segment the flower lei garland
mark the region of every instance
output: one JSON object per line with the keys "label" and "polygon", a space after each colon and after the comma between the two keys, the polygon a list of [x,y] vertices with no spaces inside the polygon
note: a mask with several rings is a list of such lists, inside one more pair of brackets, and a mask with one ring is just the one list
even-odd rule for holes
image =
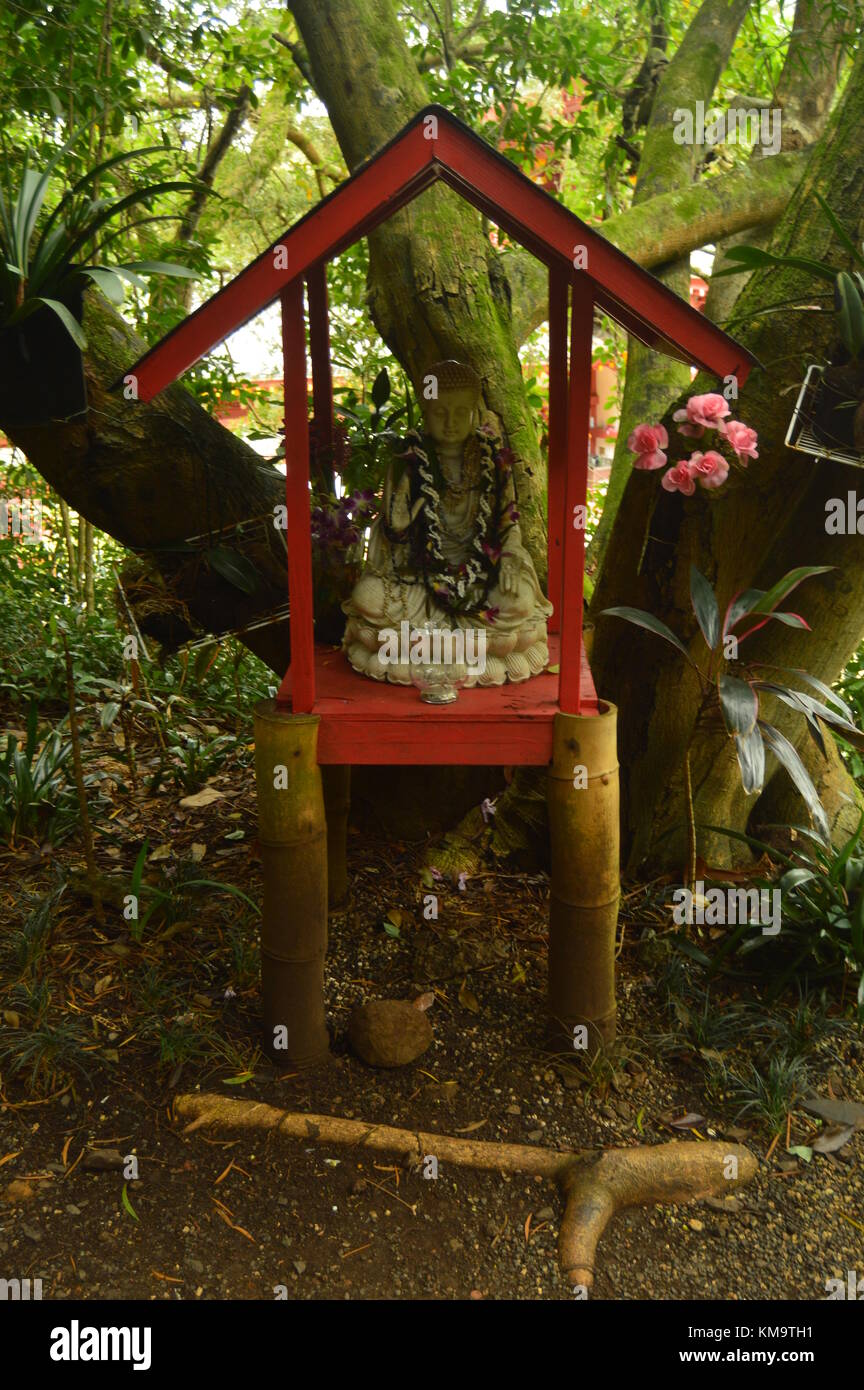
{"label": "flower lei garland", "polygon": [[[403,439],[405,449],[395,457],[405,460],[406,466],[415,465],[410,474],[409,508],[422,496],[425,505],[407,530],[398,530],[393,524],[394,487],[388,516],[381,521],[390,544],[409,545],[412,565],[420,573],[427,592],[450,614],[481,609],[494,585],[506,535],[520,517],[514,500],[506,502],[503,491],[512,469],[512,450],[501,447],[501,439],[490,426],[483,426],[474,433],[480,492],[469,558],[458,564],[448,563],[443,552],[441,498],[448,488],[432,439],[412,429]],[[495,610],[486,608],[485,616],[494,622]]]}
{"label": "flower lei garland", "polygon": [[[758,458],[758,433],[740,421],[726,420],[731,411],[724,397],[714,392],[689,398],[684,409],[675,412],[673,418],[681,435],[700,439],[706,429],[715,430],[731,448],[740,467],[746,468],[750,458]],[[689,459],[682,460],[668,469],[661,479],[661,485],[668,491],[693,496],[697,484],[706,489],[718,489],[728,478],[730,463],[717,449],[693,452]],[[663,468],[668,461],[665,451],[669,444],[668,434],[663,424],[653,425],[641,424],[628,436],[627,447],[638,456],[633,465],[636,469],[653,470]]]}

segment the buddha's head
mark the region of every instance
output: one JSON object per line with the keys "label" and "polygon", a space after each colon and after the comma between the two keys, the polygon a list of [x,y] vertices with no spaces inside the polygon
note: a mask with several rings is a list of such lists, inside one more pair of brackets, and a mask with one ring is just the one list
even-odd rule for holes
{"label": "buddha's head", "polygon": [[452,449],[463,445],[479,423],[479,409],[481,394],[481,378],[471,367],[454,360],[447,360],[432,365],[424,375],[424,383],[428,385],[432,379],[436,395],[423,401],[424,421],[427,434],[441,447]]}

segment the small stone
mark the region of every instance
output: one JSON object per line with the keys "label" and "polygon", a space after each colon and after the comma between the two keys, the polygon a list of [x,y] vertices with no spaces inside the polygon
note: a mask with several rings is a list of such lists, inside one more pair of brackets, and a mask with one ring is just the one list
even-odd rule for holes
{"label": "small stone", "polygon": [[124,1168],[125,1156],[115,1149],[91,1149],[85,1156],[82,1162],[82,1168],[91,1171],[111,1171]]}
{"label": "small stone", "polygon": [[521,1114],[521,1107],[516,1104],[512,1104],[506,1107],[506,1114],[517,1116]]}
{"label": "small stone", "polygon": [[548,1206],[540,1209],[536,1214],[536,1219],[539,1221],[550,1221],[555,1219],[556,1214],[554,1209]]}
{"label": "small stone", "polygon": [[4,1194],[6,1201],[13,1206],[32,1200],[38,1195],[35,1188],[24,1180],[18,1179],[9,1183]]}
{"label": "small stone", "polygon": [[306,1269],[306,1262],[298,1259],[293,1262],[293,1267],[298,1275],[302,1275]]}
{"label": "small stone", "polygon": [[698,1232],[704,1230],[704,1224],[696,1218],[691,1218],[688,1223],[689,1227],[693,1230]]}
{"label": "small stone", "polygon": [[38,1227],[22,1224],[19,1228],[22,1234],[28,1239],[36,1243],[41,1242],[43,1235],[41,1231]]}
{"label": "small stone", "polygon": [[185,1260],[185,1265],[193,1272],[199,1274],[204,1274],[204,1266],[203,1262],[191,1256],[187,1256]]}
{"label": "small stone", "polygon": [[75,1216],[79,1216],[81,1213],[81,1209],[77,1205],[73,1204],[67,1204],[66,1208],[66,1212],[70,1215]]}
{"label": "small stone", "polygon": [[426,1051],[433,1039],[432,1028],[427,1014],[414,1008],[408,1001],[390,1000],[374,1000],[355,1008],[349,1023],[348,1037],[353,1049],[361,1059],[371,1066],[396,1067],[411,1063]]}
{"label": "small stone", "polygon": [[541,1128],[530,1131],[526,1136],[529,1141],[537,1142],[544,1138],[544,1130]]}

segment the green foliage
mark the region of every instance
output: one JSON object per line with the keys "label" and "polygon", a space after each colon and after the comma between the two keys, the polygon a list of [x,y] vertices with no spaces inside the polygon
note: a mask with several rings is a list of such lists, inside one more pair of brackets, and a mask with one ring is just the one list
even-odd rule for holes
{"label": "green foliage", "polygon": [[168,742],[172,757],[169,770],[171,778],[187,794],[200,790],[208,779],[223,766],[229,753],[237,748],[237,740],[234,736],[225,734],[207,738],[172,729],[168,729]]}
{"label": "green foliage", "polygon": [[77,820],[79,812],[74,790],[68,780],[67,763],[73,749],[56,728],[38,745],[38,709],[34,703],[29,711],[26,739],[21,747],[13,734],[8,734],[0,748],[0,834],[12,844],[25,838],[38,836],[41,841],[57,843],[70,833]]}
{"label": "green foliage", "polygon": [[[766,749],[772,752],[788,774],[803,799],[824,844],[830,839],[827,819],[818,794],[793,744],[761,715],[759,694],[770,694],[805,718],[808,731],[824,756],[825,746],[820,724],[825,723],[854,744],[864,746],[864,736],[854,723],[852,713],[841,697],[817,679],[801,669],[769,668],[760,663],[747,665],[739,658],[739,646],[772,619],[788,626],[810,630],[802,616],[778,607],[803,580],[828,571],[826,567],[799,567],[789,572],[768,591],[749,589],[731,597],[721,622],[719,603],[710,584],[695,566],[691,566],[691,604],[707,653],[707,659],[698,665],[681,639],[651,613],[624,606],[603,610],[650,632],[673,646],[697,672],[703,688],[703,704],[719,707],[729,736],[734,740],[744,792],[759,793],[764,783]],[[759,671],[781,670],[822,695],[820,700],[805,690],[758,677]]]}
{"label": "green foliage", "polygon": [[86,1077],[88,1070],[86,1048],[88,1038],[83,1024],[75,1014],[51,1015],[51,991],[46,981],[40,980],[35,983],[21,981],[10,993],[11,1012],[20,1013],[26,1026],[0,1026],[0,1075],[10,1079],[19,1077],[26,1082],[32,1094],[44,1094],[52,1091],[72,1073]]}
{"label": "green foliage", "polygon": [[[758,924],[740,923],[723,942],[709,962],[713,973],[734,955],[749,965],[767,966],[766,955],[770,956],[771,981],[770,997],[778,995],[793,978],[814,981],[850,973],[857,978],[856,1003],[859,1021],[864,1022],[864,811],[853,834],[837,849],[805,827],[792,827],[796,847],[787,854],[750,835],[714,827],[705,827],[748,845],[755,853],[767,855],[785,867],[776,878],[762,875],[753,879],[754,888],[781,891],[781,936],[768,939]],[[770,953],[764,948],[770,940]]]}
{"label": "green foliage", "polygon": [[131,932],[133,939],[140,942],[149,923],[168,932],[186,919],[192,910],[192,901],[199,891],[223,892],[243,903],[259,916],[260,908],[244,893],[233,885],[197,877],[197,865],[187,861],[170,871],[164,871],[156,884],[144,880],[149,845],[145,842],[138,854],[130,882],[129,893],[135,898],[148,903],[145,911],[132,921]]}
{"label": "green foliage", "polygon": [[726,260],[733,262],[714,272],[716,276],[737,274],[744,270],[791,268],[801,270],[818,280],[826,280],[834,286],[834,305],[841,341],[852,359],[857,360],[864,348],[864,273],[864,246],[855,243],[821,194],[813,191],[833,231],[857,268],[851,274],[843,268],[807,258],[774,253],[756,246],[742,244],[726,249]]}
{"label": "green foliage", "polygon": [[788,1115],[809,1089],[810,1071],[805,1058],[782,1052],[770,1055],[766,1064],[750,1062],[744,1068],[721,1073],[738,1119],[753,1118],[765,1124],[773,1134],[779,1133],[786,1125]]}
{"label": "green foliage", "polygon": [[8,165],[4,185],[0,185],[0,321],[7,326],[17,325],[42,307],[53,311],[81,350],[86,348],[86,338],[70,307],[73,297],[91,280],[113,304],[122,304],[128,283],[139,289],[147,288],[143,277],[155,274],[187,276],[191,273],[184,266],[158,261],[104,262],[104,251],[129,229],[109,230],[110,225],[132,209],[152,207],[154,200],[169,193],[196,191],[190,181],[164,180],[146,183],[114,201],[98,195],[99,182],[110,172],[134,160],[163,152],[159,146],[120,152],[94,166],[67,190],[49,213],[45,204],[64,158],[85,133],[80,129],[45,162],[42,172],[30,167],[31,152],[25,153],[18,188],[11,186]]}

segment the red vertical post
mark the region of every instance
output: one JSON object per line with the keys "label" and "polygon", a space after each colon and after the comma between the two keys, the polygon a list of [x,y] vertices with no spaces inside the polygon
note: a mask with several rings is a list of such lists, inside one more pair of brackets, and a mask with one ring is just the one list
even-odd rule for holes
{"label": "red vertical post", "polygon": [[553,633],[560,632],[561,618],[564,509],[565,504],[567,441],[567,308],[569,281],[568,273],[559,266],[549,266],[549,393],[547,491],[547,538],[548,594],[554,610],[548,624],[548,630]]}
{"label": "red vertical post", "polygon": [[328,296],[326,262],[322,261],[310,267],[306,277],[309,321],[309,346],[312,369],[314,442],[316,453],[323,455],[324,471],[330,477],[333,471],[333,404],[329,333]]}
{"label": "red vertical post", "polygon": [[591,367],[594,307],[591,280],[577,271],[572,282],[571,334],[568,395],[566,497],[564,513],[563,578],[559,704],[563,713],[581,714],[581,655],[583,620],[583,594],[588,464],[591,394]]}
{"label": "red vertical post", "polygon": [[295,714],[311,712],[315,701],[313,611],[309,475],[309,438],[307,392],[306,338],[303,306],[303,280],[297,277],[281,292],[286,482],[287,529],[290,619],[292,708]]}

